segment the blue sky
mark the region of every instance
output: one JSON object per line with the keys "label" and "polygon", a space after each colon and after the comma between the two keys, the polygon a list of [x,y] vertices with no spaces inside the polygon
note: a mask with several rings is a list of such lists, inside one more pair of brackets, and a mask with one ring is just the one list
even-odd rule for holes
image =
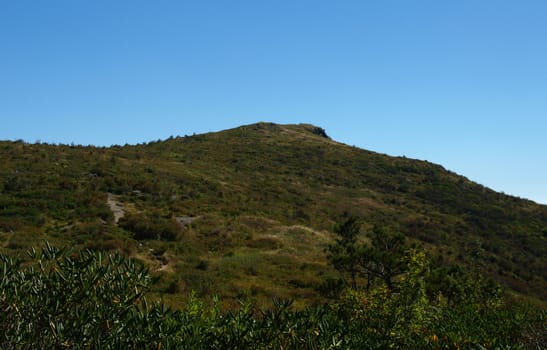
{"label": "blue sky", "polygon": [[547,20],[547,4],[544,0],[372,1],[256,1],[186,1],[92,0],[0,1],[0,139],[101,145],[137,143],[179,135],[215,131],[259,121],[283,123],[311,123],[324,127],[329,135],[338,141],[387,154],[429,160],[499,191],[547,203]]}

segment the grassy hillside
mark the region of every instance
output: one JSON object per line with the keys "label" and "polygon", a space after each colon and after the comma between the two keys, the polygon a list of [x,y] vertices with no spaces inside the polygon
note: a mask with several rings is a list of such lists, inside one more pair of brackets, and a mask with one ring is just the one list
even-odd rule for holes
{"label": "grassy hillside", "polygon": [[362,240],[376,223],[401,232],[436,256],[435,264],[459,263],[479,270],[517,292],[547,300],[547,207],[495,192],[432,163],[383,155],[338,143],[330,139],[321,128],[310,125],[280,125],[261,123],[215,133],[180,137],[133,146],[95,147],[0,142],[0,249],[7,254],[20,254],[29,247],[49,241],[57,245],[120,250],[147,263],[156,279],[155,290],[174,303],[193,289],[205,296],[219,293],[227,303],[243,296],[262,301],[275,296],[295,298],[302,304],[323,301],[319,286],[329,276],[336,277],[336,272],[326,264],[324,248],[332,239],[332,227],[342,213],[349,212],[363,218]]}

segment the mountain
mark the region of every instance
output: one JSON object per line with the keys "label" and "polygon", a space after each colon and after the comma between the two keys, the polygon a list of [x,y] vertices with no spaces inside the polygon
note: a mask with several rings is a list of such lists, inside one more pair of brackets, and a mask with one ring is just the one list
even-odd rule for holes
{"label": "mountain", "polygon": [[362,218],[362,240],[375,224],[403,233],[430,253],[436,266],[457,263],[479,271],[518,293],[547,301],[547,206],[496,192],[432,163],[381,154],[342,144],[330,139],[322,128],[307,124],[285,125],[259,123],[214,133],[170,138],[145,144],[105,147],[66,145],[30,144],[19,141],[0,141],[0,248],[3,253],[21,255],[24,250],[48,241],[55,245],[97,249],[117,249],[148,264],[156,279],[155,291],[174,304],[191,290],[203,295],[220,294],[227,303],[244,296],[267,301],[273,296],[296,298],[302,304],[323,301],[319,287],[326,278],[338,276],[326,261],[324,249],[333,240],[332,227],[342,214],[348,212]]}

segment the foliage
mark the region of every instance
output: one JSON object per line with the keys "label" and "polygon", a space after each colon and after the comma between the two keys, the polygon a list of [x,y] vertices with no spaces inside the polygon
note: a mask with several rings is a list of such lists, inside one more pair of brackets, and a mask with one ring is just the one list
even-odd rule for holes
{"label": "foliage", "polygon": [[132,233],[136,240],[156,239],[159,240],[169,240],[171,241],[177,239],[180,229],[174,218],[163,218],[157,213],[152,212],[145,215],[128,215],[120,220],[119,225],[123,228]]}
{"label": "foliage", "polygon": [[31,251],[32,265],[24,267],[17,261],[5,256],[1,256],[0,301],[0,348],[119,348],[124,347],[141,348],[160,344],[162,338],[172,330],[170,324],[164,321],[172,313],[159,304],[147,305],[144,294],[150,284],[150,277],[145,269],[131,260],[127,260],[118,254],[106,256],[99,252],[81,251],[76,254],[59,250],[48,245],[41,252]]}
{"label": "foliage", "polygon": [[0,348],[157,349],[441,349],[507,349],[538,348],[545,339],[545,311],[534,310],[522,305],[499,303],[494,307],[480,306],[492,303],[447,303],[444,299],[432,300],[426,297],[425,278],[428,272],[428,264],[424,253],[412,251],[405,258],[408,273],[401,279],[399,293],[393,293],[384,286],[364,291],[348,290],[340,300],[334,303],[300,309],[293,308],[291,301],[275,299],[271,308],[258,309],[248,302],[242,302],[238,308],[227,312],[222,310],[220,299],[214,298],[210,304],[192,294],[189,301],[178,311],[173,311],[160,303],[148,304],[144,295],[150,283],[150,277],[142,266],[115,254],[104,255],[99,252],[84,251],[73,253],[56,249],[48,245],[40,253],[32,252],[32,263],[24,267],[9,257],[1,256],[0,303]]}
{"label": "foliage", "polygon": [[[172,306],[184,300],[192,288],[209,297],[216,292],[233,305],[245,291],[252,291],[255,301],[264,306],[274,296],[294,299],[297,307],[330,301],[321,285],[326,275],[337,279],[336,271],[325,259],[324,248],[333,243],[332,226],[346,210],[361,218],[362,229],[368,236],[358,238],[358,244],[371,239],[375,227],[386,227],[405,236],[406,244],[419,243],[435,260],[435,266],[460,266],[467,271],[473,265],[486,276],[521,294],[547,301],[547,207],[495,192],[430,162],[389,156],[348,146],[327,138],[321,129],[312,125],[282,125],[258,123],[216,133],[177,137],[142,144],[106,147],[36,144],[8,140],[0,143],[0,252],[19,257],[33,245],[49,241],[59,246],[106,248],[120,246],[123,252],[144,262],[156,278],[152,288],[157,292],[164,290],[175,278],[181,283],[168,301]],[[126,216],[116,223],[107,202],[110,193],[124,206]],[[207,273],[197,268],[199,261],[208,261]],[[374,277],[376,284],[383,277]]]}
{"label": "foliage", "polygon": [[335,226],[334,231],[339,237],[334,243],[329,245],[327,249],[327,258],[330,264],[339,271],[349,275],[351,289],[358,290],[357,276],[366,276],[366,289],[370,288],[376,279],[382,280],[390,291],[395,289],[395,278],[403,273],[408,265],[405,261],[405,254],[410,247],[405,244],[405,238],[403,234],[393,232],[383,227],[375,226],[372,231],[369,243],[358,243],[358,237],[360,230],[359,219],[353,216],[348,216]]}
{"label": "foliage", "polygon": [[373,229],[370,245],[363,246],[360,258],[360,264],[369,276],[369,281],[374,278],[379,278],[386,284],[387,288],[391,290],[395,289],[395,283],[394,279],[399,275],[405,272],[408,265],[405,261],[405,254],[410,247],[405,243],[405,235],[393,232],[385,228],[376,225]]}
{"label": "foliage", "polygon": [[327,258],[334,268],[341,272],[349,275],[351,288],[355,290],[357,289],[357,277],[361,270],[360,261],[362,248],[357,244],[357,240],[360,230],[360,225],[357,217],[349,216],[342,221],[334,226],[334,232],[340,237],[335,240],[335,243],[329,245],[327,249],[328,254]]}

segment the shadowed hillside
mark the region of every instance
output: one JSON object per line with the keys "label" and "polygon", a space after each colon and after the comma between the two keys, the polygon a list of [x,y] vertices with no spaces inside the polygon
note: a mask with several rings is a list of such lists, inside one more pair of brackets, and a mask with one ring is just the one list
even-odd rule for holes
{"label": "shadowed hillside", "polygon": [[53,244],[109,250],[116,249],[147,263],[156,279],[155,290],[174,302],[193,289],[202,295],[221,294],[227,302],[243,297],[268,300],[273,296],[296,298],[301,304],[324,300],[319,289],[322,281],[337,274],[326,262],[324,249],[333,238],[331,231],[340,214],[348,212],[363,218],[362,239],[377,224],[405,234],[411,240],[420,244],[433,255],[435,264],[459,263],[492,277],[514,291],[547,300],[547,207],[495,192],[434,164],[405,158],[393,157],[348,146],[331,140],[323,129],[310,125],[282,125],[260,123],[215,133],[171,138],[146,144],[104,148],[0,141],[0,246],[4,253],[19,254],[28,248],[50,240]]}

